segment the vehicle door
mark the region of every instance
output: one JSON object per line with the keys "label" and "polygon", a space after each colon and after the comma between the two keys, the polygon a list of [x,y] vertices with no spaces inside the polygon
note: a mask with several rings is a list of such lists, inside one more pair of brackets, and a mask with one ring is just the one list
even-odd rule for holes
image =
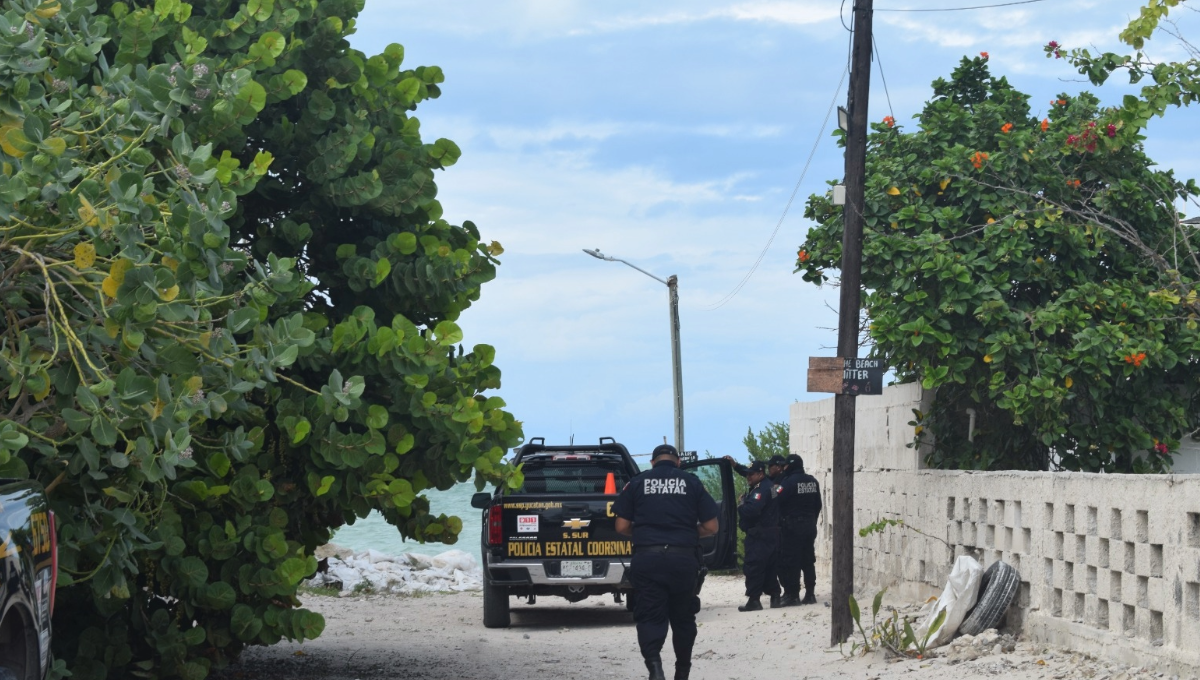
{"label": "vehicle door", "polygon": [[735,496],[734,473],[730,462],[720,458],[683,463],[680,468],[697,476],[718,505],[719,530],[716,535],[700,539],[704,563],[710,570],[721,569],[733,569],[737,567],[737,502]]}

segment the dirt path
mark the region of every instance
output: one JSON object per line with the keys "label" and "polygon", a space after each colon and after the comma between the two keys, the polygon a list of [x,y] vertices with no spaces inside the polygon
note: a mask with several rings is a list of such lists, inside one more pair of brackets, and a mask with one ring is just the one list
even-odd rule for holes
{"label": "dirt path", "polygon": [[[326,632],[316,641],[247,650],[240,665],[227,672],[227,679],[416,680],[480,680],[644,678],[646,674],[637,649],[632,616],[609,598],[593,598],[572,605],[558,598],[544,598],[532,607],[513,599],[513,627],[502,630],[486,630],[481,623],[482,600],[477,592],[409,598],[391,596],[341,597],[310,596],[305,605],[326,615]],[[952,658],[890,662],[878,654],[846,661],[837,650],[828,648],[829,624],[828,594],[819,598],[822,604],[743,614],[735,608],[743,601],[740,578],[715,576],[706,583],[692,678],[696,680],[799,680],[803,678],[915,678],[942,680],[965,678],[1087,678],[1115,680],[1155,677],[1145,671],[1101,663],[1076,655],[1020,643],[1012,653],[983,648],[980,658],[960,661]],[[669,640],[664,655],[669,670],[671,665]]]}

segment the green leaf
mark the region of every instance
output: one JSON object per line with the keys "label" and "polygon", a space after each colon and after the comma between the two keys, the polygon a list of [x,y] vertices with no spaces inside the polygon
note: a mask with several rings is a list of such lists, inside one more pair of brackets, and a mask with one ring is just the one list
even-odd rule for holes
{"label": "green leaf", "polygon": [[222,451],[215,451],[209,456],[208,463],[210,469],[217,478],[225,477],[229,472],[231,468],[231,464],[227,455]]}
{"label": "green leaf", "polygon": [[372,405],[368,407],[368,414],[366,424],[373,429],[383,429],[387,425],[389,417],[387,409],[378,405]]}
{"label": "green leaf", "polygon": [[236,310],[230,315],[228,323],[230,330],[235,333],[241,333],[251,329],[259,323],[260,318],[260,314],[258,309],[251,307],[243,307]]}
{"label": "green leaf", "polygon": [[305,418],[303,418],[295,424],[293,432],[292,441],[293,444],[298,444],[304,440],[311,431],[311,423]]}
{"label": "green leaf", "polygon": [[177,575],[181,581],[190,587],[194,588],[198,588],[204,585],[208,578],[208,568],[202,560],[194,556],[184,557],[177,571]]}
{"label": "green leaf", "polygon": [[385,279],[386,279],[391,270],[391,264],[387,258],[382,258],[375,263],[375,275],[373,284],[377,286]]}
{"label": "green leaf", "polygon": [[458,325],[451,321],[447,320],[438,323],[434,329],[434,334],[437,340],[437,344],[443,346],[453,345],[461,342],[463,338],[463,334]]}
{"label": "green leaf", "polygon": [[288,69],[282,76],[283,82],[291,95],[296,95],[303,91],[307,85],[307,76],[301,71],[294,69]]}
{"label": "green leaf", "polygon": [[223,610],[232,608],[236,601],[236,593],[230,585],[222,581],[217,581],[206,586],[205,591],[205,599],[209,607],[214,609]]}
{"label": "green leaf", "polygon": [[234,606],[230,620],[230,628],[234,635],[240,640],[247,642],[254,640],[262,628],[263,622],[257,617],[249,606],[239,603]]}
{"label": "green leaf", "polygon": [[310,575],[307,563],[304,559],[298,558],[289,558],[282,563],[277,569],[277,573],[282,580],[289,585],[295,585],[305,578]]}

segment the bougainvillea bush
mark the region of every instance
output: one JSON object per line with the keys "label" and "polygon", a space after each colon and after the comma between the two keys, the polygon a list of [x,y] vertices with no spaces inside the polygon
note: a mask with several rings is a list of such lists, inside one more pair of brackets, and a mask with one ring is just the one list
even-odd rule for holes
{"label": "bougainvillea bush", "polygon": [[437,199],[433,172],[456,162],[460,150],[448,139],[424,143],[413,109],[438,93],[444,75],[437,67],[405,68],[399,44],[369,58],[346,42],[362,4],[353,0],[270,0],[131,3],[78,0],[10,0],[0,15],[0,414],[0,477],[33,477],[46,485],[58,522],[61,568],[54,625],[55,675],[200,679],[229,662],[246,645],[315,638],[324,620],[299,606],[296,586],[316,568],[313,552],[339,526],[376,509],[408,538],[454,543],[462,524],[455,518],[431,515],[423,491],[473,479],[477,485],[520,481],[500,460],[522,433],[500,399],[484,393],[501,385],[491,346],[465,347],[456,319],[495,274],[499,244],[483,242],[474,224],[447,224]]}
{"label": "bougainvillea bush", "polygon": [[[891,120],[874,125],[869,139],[863,253],[864,306],[873,353],[894,369],[899,382],[919,382],[934,393],[932,409],[914,420],[917,438],[932,446],[927,462],[938,467],[972,469],[1059,469],[1124,472],[1162,471],[1181,437],[1200,427],[1200,365],[1191,358],[1200,350],[1196,283],[1200,268],[1195,231],[1182,224],[1174,202],[1197,194],[1196,184],[1155,168],[1142,149],[1142,130],[1089,94],[1061,95],[1041,106],[1049,114],[1034,117],[1026,96],[990,72],[986,54],[963,60],[949,79],[939,79],[912,132]],[[814,195],[805,214],[816,222],[798,254],[797,269],[806,280],[820,285],[840,263],[842,216],[827,196]],[[971,433],[968,409],[975,411],[975,429]]]}

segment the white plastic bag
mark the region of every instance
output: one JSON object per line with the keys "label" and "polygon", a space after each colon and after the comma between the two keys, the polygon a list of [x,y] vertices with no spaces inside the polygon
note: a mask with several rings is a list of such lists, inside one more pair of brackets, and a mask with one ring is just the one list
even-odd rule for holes
{"label": "white plastic bag", "polygon": [[964,555],[956,559],[943,593],[935,602],[926,617],[914,631],[917,640],[924,639],[931,625],[941,611],[946,610],[946,616],[942,626],[929,638],[928,649],[944,645],[952,639],[965,618],[977,602],[983,571],[982,566],[974,558]]}

